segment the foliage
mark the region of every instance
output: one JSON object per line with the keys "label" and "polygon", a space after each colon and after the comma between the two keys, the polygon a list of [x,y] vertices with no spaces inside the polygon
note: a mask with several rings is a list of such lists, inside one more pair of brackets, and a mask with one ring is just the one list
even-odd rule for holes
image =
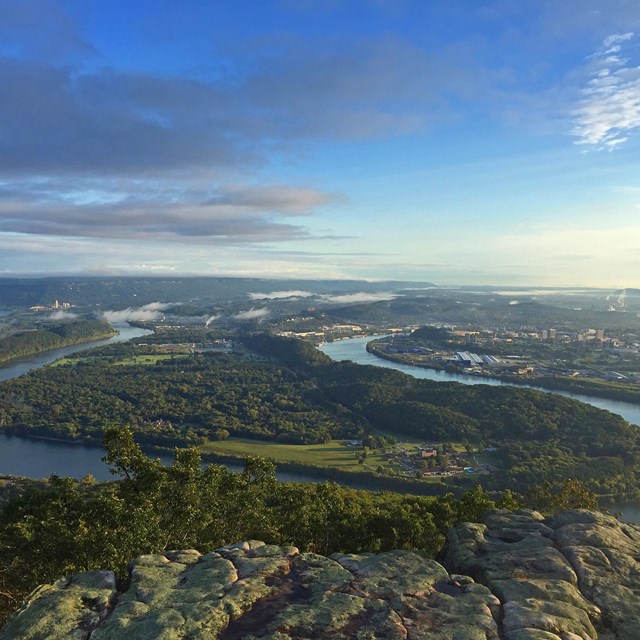
{"label": "foliage", "polygon": [[552,514],[562,510],[583,508],[597,511],[598,505],[596,495],[586,489],[585,484],[573,479],[568,479],[560,486],[554,487],[548,482],[536,487],[531,488],[524,497],[524,503],[546,514]]}
{"label": "foliage", "polygon": [[[132,426],[139,441],[147,445],[172,446],[199,445],[231,436],[284,444],[319,444],[340,438],[361,439],[370,450],[380,445],[380,433],[441,442],[464,442],[471,450],[491,444],[497,449],[488,462],[501,472],[492,474],[483,482],[492,489],[512,488],[521,491],[541,482],[578,478],[602,494],[636,489],[640,455],[640,433],[617,415],[559,396],[518,387],[455,384],[421,380],[387,369],[331,361],[305,342],[261,334],[242,337],[253,353],[227,354],[207,353],[172,359],[158,359],[154,365],[141,360],[145,350],[158,350],[160,346],[110,345],[72,364],[42,369],[0,385],[0,426],[15,433],[99,441],[105,424]],[[473,487],[472,477],[447,481]]]}
{"label": "foliage", "polygon": [[[128,561],[137,555],[175,548],[197,548],[205,552],[239,539],[258,539],[277,544],[293,544],[304,550],[328,554],[335,552],[382,551],[397,548],[415,549],[434,557],[441,547],[448,529],[461,521],[478,521],[484,511],[497,505],[480,486],[456,499],[452,494],[434,498],[357,491],[329,482],[318,484],[278,483],[271,462],[258,458],[247,458],[243,473],[233,473],[221,466],[202,467],[199,453],[193,448],[177,450],[174,462],[169,468],[143,455],[129,428],[109,427],[105,435],[106,460],[121,481],[99,484],[52,476],[45,485],[27,487],[20,495],[12,497],[0,513],[0,600],[8,612],[32,587],[72,572],[110,568],[124,579]],[[545,506],[592,505],[591,496],[576,482],[562,493],[568,497],[549,503],[550,488],[544,486],[539,497]],[[520,506],[520,499],[509,491],[498,502],[502,507]]]}
{"label": "foliage", "polygon": [[95,320],[82,320],[80,321],[52,325],[45,328],[17,332],[0,340],[0,362],[78,343],[87,342],[94,339],[114,335],[114,331],[108,323]]}

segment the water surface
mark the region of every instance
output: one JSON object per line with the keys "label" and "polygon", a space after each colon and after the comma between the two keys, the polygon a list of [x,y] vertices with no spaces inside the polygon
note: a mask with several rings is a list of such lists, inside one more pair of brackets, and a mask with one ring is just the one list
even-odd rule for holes
{"label": "water surface", "polygon": [[321,351],[336,361],[350,360],[358,364],[364,364],[388,368],[400,371],[416,378],[432,380],[438,382],[457,382],[470,385],[482,384],[494,386],[522,386],[549,393],[554,393],[577,400],[619,415],[632,424],[640,425],[640,406],[632,403],[558,390],[551,390],[531,385],[513,385],[507,382],[494,378],[452,373],[448,372],[403,364],[377,357],[366,350],[366,344],[373,339],[365,336],[364,338],[352,338],[326,343],[320,347]]}
{"label": "water surface", "polygon": [[113,325],[120,332],[116,336],[84,343],[72,345],[58,349],[51,350],[16,359],[0,364],[0,381],[11,379],[55,361],[63,357],[92,348],[112,343],[125,342],[133,338],[147,335],[154,332],[144,329],[130,326],[126,324],[120,325]]}

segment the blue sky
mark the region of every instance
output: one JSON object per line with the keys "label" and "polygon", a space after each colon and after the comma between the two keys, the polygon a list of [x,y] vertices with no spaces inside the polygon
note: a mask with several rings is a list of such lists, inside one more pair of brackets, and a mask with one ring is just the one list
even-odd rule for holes
{"label": "blue sky", "polygon": [[503,284],[619,287],[640,285],[640,2],[624,0],[489,0],[254,0],[238,1],[0,0],[0,274],[182,274],[423,280],[444,284]]}

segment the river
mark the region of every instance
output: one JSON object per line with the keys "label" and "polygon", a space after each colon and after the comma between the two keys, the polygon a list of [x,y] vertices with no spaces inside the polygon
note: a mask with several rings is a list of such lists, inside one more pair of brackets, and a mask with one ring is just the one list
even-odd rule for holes
{"label": "river", "polygon": [[[437,370],[405,365],[377,357],[366,350],[366,344],[374,338],[370,336],[360,338],[350,338],[326,343],[319,347],[321,351],[336,361],[350,360],[358,364],[378,366],[397,370],[420,379],[425,379],[441,382],[457,382],[465,384],[509,385],[506,382],[496,379],[467,375],[449,373]],[[632,424],[640,425],[640,406],[625,402],[592,397],[563,391],[549,390],[543,388],[530,386],[530,388],[551,393],[556,393],[620,415]],[[640,523],[640,503],[618,503],[606,506],[612,513],[620,512],[622,521]]]}
{"label": "river", "polygon": [[[0,434],[0,474],[7,474],[41,478],[54,474],[73,477],[79,479],[91,473],[98,480],[112,479],[107,466],[101,459],[104,454],[102,449],[74,443],[57,442],[43,439],[29,439]],[[467,384],[506,384],[501,381],[447,373],[404,365],[378,358],[366,351],[366,343],[371,337],[337,341],[323,345],[320,349],[335,360],[351,360],[359,364],[367,364],[395,369],[416,377],[440,381],[455,381]],[[117,327],[120,333],[112,338],[71,346],[13,361],[0,367],[0,380],[6,380],[43,366],[61,357],[93,347],[114,342],[121,342],[150,333],[145,330],[125,325]],[[567,396],[619,413],[630,420],[625,414],[631,408],[637,411],[634,423],[640,423],[640,408],[628,403],[601,400],[610,406],[596,405],[592,397],[562,393]],[[623,521],[640,522],[640,504],[618,504],[610,507],[611,511],[621,511]],[[298,474],[277,472],[278,479],[284,481],[319,482],[319,478]],[[166,465],[171,462],[170,456],[158,456]],[[240,470],[241,466],[225,465],[233,471]]]}
{"label": "river", "polygon": [[127,324],[118,324],[113,327],[119,331],[118,335],[112,337],[80,344],[72,345],[58,349],[47,351],[22,358],[14,359],[0,365],[0,381],[15,378],[33,369],[37,369],[63,357],[88,349],[112,343],[121,342],[125,342],[133,338],[147,335],[154,332],[144,329],[130,326]]}
{"label": "river", "polygon": [[[98,448],[68,443],[58,443],[53,441],[15,437],[0,434],[0,473],[38,478],[47,477],[52,474],[75,477],[79,479],[89,474],[100,480],[105,480],[111,478],[107,466],[100,460],[105,452]],[[151,331],[123,324],[114,327],[119,331],[118,335],[108,338],[69,346],[13,360],[0,366],[0,381],[12,379],[66,356],[91,348],[117,342],[121,342],[152,333]]]}
{"label": "river", "polygon": [[[470,385],[483,384],[495,386],[512,385],[499,379],[469,375],[450,373],[444,371],[402,364],[377,357],[366,350],[366,344],[374,338],[371,337],[347,339],[326,343],[320,347],[321,351],[336,361],[350,360],[356,363],[384,367],[400,371],[417,378],[430,380],[438,382],[457,382]],[[640,425],[640,406],[632,403],[595,397],[559,390],[550,390],[530,385],[519,385],[541,391],[562,395],[620,415],[629,422],[636,425]]]}
{"label": "river", "polygon": [[[60,442],[52,440],[23,438],[0,433],[0,475],[15,475],[36,478],[46,478],[53,474],[80,479],[90,474],[97,480],[105,480],[114,479],[107,465],[102,461],[105,451],[99,447],[67,442]],[[277,478],[281,481],[306,482],[323,482],[322,478],[317,478],[293,473],[277,472]],[[172,456],[166,455],[150,454],[151,458],[159,458],[163,464],[168,465],[172,463]],[[231,471],[242,472],[242,464],[224,464]]]}

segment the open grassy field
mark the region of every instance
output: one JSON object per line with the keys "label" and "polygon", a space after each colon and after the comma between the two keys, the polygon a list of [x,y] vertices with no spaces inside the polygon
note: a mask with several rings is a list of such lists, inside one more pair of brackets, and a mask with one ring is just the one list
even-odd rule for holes
{"label": "open grassy field", "polygon": [[[145,354],[119,358],[117,357],[109,360],[109,364],[121,366],[143,365],[154,365],[159,361],[171,359],[186,358],[190,354],[172,353],[170,354]],[[61,366],[70,365],[74,366],[80,363],[94,362],[97,357],[88,356],[82,357],[61,358],[47,366]],[[105,356],[98,356],[103,360]]]}
{"label": "open grassy field", "polygon": [[[236,456],[256,455],[271,459],[277,462],[296,462],[337,468],[344,470],[360,472],[369,472],[374,471],[381,467],[395,474],[413,477],[413,473],[407,473],[407,469],[396,463],[390,463],[383,450],[371,451],[363,462],[359,463],[358,456],[363,452],[360,447],[350,447],[347,440],[335,440],[324,444],[306,445],[299,445],[275,443],[271,441],[262,441],[240,438],[231,438],[221,441],[210,441],[200,447],[203,452],[238,455]],[[417,450],[417,444],[404,442],[395,446],[394,451],[406,450],[410,455]],[[438,481],[437,478],[426,478],[425,481]]]}
{"label": "open grassy field", "polygon": [[372,453],[366,458],[365,464],[359,464],[356,455],[361,452],[361,448],[354,448],[347,446],[347,441],[333,441],[324,444],[306,445],[299,445],[275,443],[271,441],[261,441],[239,438],[231,438],[223,441],[210,441],[201,447],[203,452],[227,453],[237,455],[257,455],[275,460],[285,462],[298,462],[324,466],[328,466],[357,471],[370,471],[380,465],[388,468],[390,466],[383,455]]}
{"label": "open grassy field", "polygon": [[124,366],[137,365],[154,365],[159,361],[165,360],[185,358],[189,356],[189,354],[171,353],[173,354],[151,354],[131,356],[131,357],[121,359],[113,362],[113,364]]}

